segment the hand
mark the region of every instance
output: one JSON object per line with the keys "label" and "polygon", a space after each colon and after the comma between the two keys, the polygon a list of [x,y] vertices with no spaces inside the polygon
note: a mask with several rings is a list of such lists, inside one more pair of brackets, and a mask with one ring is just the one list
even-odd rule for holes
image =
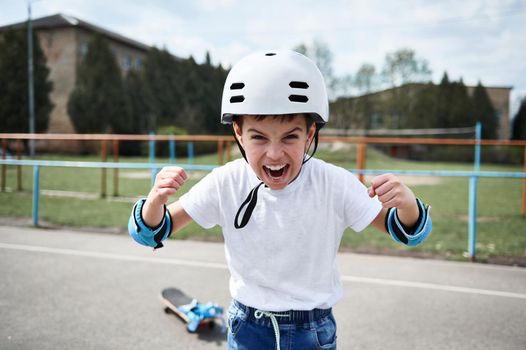
{"label": "hand", "polygon": [[184,184],[187,179],[187,176],[183,168],[176,167],[164,167],[157,175],[153,186],[142,209],[142,217],[145,224],[150,227],[157,227],[162,221],[164,214],[164,205],[168,202],[169,196],[173,194]]}
{"label": "hand", "polygon": [[384,208],[390,208],[395,207],[403,210],[407,208],[411,208],[416,207],[416,199],[412,191],[405,185],[401,182],[399,178],[392,174],[388,173],[374,177],[372,181],[371,185],[368,189],[368,193],[371,198],[377,195],[379,200]]}
{"label": "hand", "polygon": [[184,184],[188,177],[184,169],[177,167],[164,167],[157,175],[153,186],[147,198],[146,202],[151,205],[162,206],[168,202],[169,196],[173,195]]}
{"label": "hand", "polygon": [[377,195],[379,200],[384,208],[397,208],[398,216],[402,223],[408,227],[410,227],[414,225],[418,219],[419,211],[414,193],[393,174],[387,173],[373,178],[371,186],[368,189],[368,193],[371,198]]}

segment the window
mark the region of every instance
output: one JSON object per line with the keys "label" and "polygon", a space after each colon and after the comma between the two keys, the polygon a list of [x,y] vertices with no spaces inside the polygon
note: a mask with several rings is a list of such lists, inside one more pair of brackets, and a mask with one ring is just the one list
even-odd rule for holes
{"label": "window", "polygon": [[141,69],[141,60],[138,56],[136,59],[135,57],[135,69],[136,71],[140,71]]}
{"label": "window", "polygon": [[370,126],[372,129],[379,128],[383,127],[383,119],[381,114],[377,112],[373,112],[371,116],[371,124]]}
{"label": "window", "polygon": [[131,68],[131,59],[129,55],[124,55],[123,59],[122,60],[122,67],[124,71],[129,71]]}
{"label": "window", "polygon": [[86,42],[81,42],[80,47],[80,53],[82,58],[84,58],[88,52],[88,43]]}

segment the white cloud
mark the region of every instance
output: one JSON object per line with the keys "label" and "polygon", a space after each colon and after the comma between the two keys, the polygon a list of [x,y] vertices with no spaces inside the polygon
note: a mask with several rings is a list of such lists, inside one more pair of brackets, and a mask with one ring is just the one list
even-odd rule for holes
{"label": "white cloud", "polygon": [[[405,47],[414,49],[419,58],[427,59],[434,73],[434,80],[438,81],[446,69],[452,79],[463,77],[466,83],[475,84],[479,80],[488,85],[514,85],[513,97],[526,93],[526,49],[526,2],[516,0],[471,0],[461,1],[451,0],[439,1],[413,0],[397,1],[377,0],[361,1],[335,0],[331,1],[269,0],[240,1],[236,0],[199,0],[193,1],[175,0],[127,1],[43,0],[33,3],[33,18],[61,12],[72,15],[147,44],[167,47],[172,53],[185,57],[193,55],[198,62],[203,60],[206,50],[210,51],[213,61],[228,66],[252,51],[269,48],[291,48],[300,43],[312,43],[314,37],[325,41],[334,54],[334,70],[337,75],[355,73],[362,63],[368,62],[381,69],[386,53]],[[6,24],[24,20],[27,16],[26,2],[0,0],[0,24]]]}

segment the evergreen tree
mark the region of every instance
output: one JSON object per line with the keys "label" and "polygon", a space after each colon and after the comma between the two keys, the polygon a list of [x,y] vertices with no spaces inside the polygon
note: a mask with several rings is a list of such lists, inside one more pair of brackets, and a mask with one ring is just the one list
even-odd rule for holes
{"label": "evergreen tree", "polygon": [[148,101],[150,96],[142,77],[138,72],[132,70],[128,72],[123,81],[123,88],[126,99],[127,114],[127,123],[124,123],[118,130],[119,133],[134,134],[148,133],[148,121],[147,119],[149,114]]}
{"label": "evergreen tree", "polygon": [[461,78],[458,82],[452,82],[450,85],[450,90],[451,94],[448,106],[449,113],[448,118],[448,123],[449,127],[460,127],[473,126],[475,122],[473,119],[472,106],[472,101],[469,96],[467,89]]}
{"label": "evergreen tree", "polygon": [[437,93],[437,97],[435,113],[434,120],[435,120],[434,127],[444,128],[449,127],[449,117],[448,119],[449,111],[449,102],[451,98],[450,84],[447,72],[445,72],[438,87]]}
{"label": "evergreen tree", "polygon": [[466,87],[461,79],[457,82],[450,82],[446,71],[437,89],[436,104],[434,115],[435,123],[434,127],[443,128],[464,127],[474,125],[472,109],[472,102],[468,94]]}
{"label": "evergreen tree", "polygon": [[149,92],[148,105],[148,127],[149,131],[155,131],[159,126],[166,125],[176,125],[176,118],[180,112],[181,103],[180,98],[183,89],[180,68],[173,56],[169,52],[164,49],[160,50],[156,48],[152,48],[147,55],[144,66],[144,79]]}
{"label": "evergreen tree", "polygon": [[214,67],[211,63],[211,56],[207,54],[205,64],[198,65],[192,57],[185,59],[179,59],[175,58],[165,50],[159,50],[154,47],[148,54],[145,64],[144,76],[149,93],[148,104],[149,115],[148,122],[150,129],[154,131],[163,126],[174,126],[184,129],[190,133],[216,133],[222,131],[219,121],[222,88],[227,74],[221,67]]}
{"label": "evergreen tree", "polygon": [[95,35],[88,45],[88,50],[84,59],[78,68],[76,85],[68,100],[68,112],[78,133],[91,133],[112,131],[117,132],[125,128],[128,122],[127,117],[126,101],[123,92],[122,81],[118,65],[114,56],[105,40],[99,35]]}
{"label": "evergreen tree", "polygon": [[513,120],[512,129],[512,139],[517,140],[526,140],[526,97],[524,97],[521,102],[520,107],[518,111]]}
{"label": "evergreen tree", "polygon": [[493,139],[498,138],[498,134],[499,122],[497,118],[496,111],[490,100],[486,90],[484,86],[479,82],[474,91],[472,99],[473,109],[473,122],[480,121],[482,125],[482,139]]}
{"label": "evergreen tree", "polygon": [[436,118],[438,106],[438,89],[440,88],[432,83],[428,83],[417,90],[415,95],[412,99],[413,103],[408,115],[408,128],[436,128],[438,123]]}
{"label": "evergreen tree", "polygon": [[[29,132],[28,74],[27,63],[27,32],[22,30],[3,32],[3,38],[0,38],[0,131],[5,132]],[[46,65],[46,59],[40,47],[37,38],[34,34],[33,43],[34,94],[35,110],[35,132],[43,132],[47,130],[49,119],[49,114],[53,107],[49,95],[52,90],[52,83],[48,80],[49,70]]]}

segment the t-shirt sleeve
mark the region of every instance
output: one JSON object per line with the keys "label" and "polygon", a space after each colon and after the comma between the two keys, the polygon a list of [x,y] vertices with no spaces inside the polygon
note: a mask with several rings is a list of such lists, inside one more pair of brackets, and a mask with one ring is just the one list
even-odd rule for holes
{"label": "t-shirt sleeve", "polygon": [[349,173],[345,178],[346,186],[344,186],[345,199],[345,221],[347,225],[357,232],[361,231],[371,224],[383,207],[377,198],[370,198],[368,194],[367,189],[353,174]]}
{"label": "t-shirt sleeve", "polygon": [[186,193],[181,196],[179,200],[182,207],[195,222],[202,227],[207,229],[219,224],[220,216],[219,204],[218,173],[215,169],[196,184]]}

